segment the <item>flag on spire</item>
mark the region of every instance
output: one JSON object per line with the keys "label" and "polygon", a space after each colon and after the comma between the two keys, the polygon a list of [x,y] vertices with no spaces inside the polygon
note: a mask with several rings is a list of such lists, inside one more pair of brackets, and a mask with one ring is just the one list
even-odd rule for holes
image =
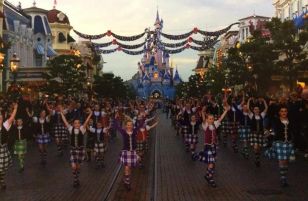
{"label": "flag on spire", "polygon": [[54,0],[54,4],[53,9],[56,9],[57,1],[58,0]]}

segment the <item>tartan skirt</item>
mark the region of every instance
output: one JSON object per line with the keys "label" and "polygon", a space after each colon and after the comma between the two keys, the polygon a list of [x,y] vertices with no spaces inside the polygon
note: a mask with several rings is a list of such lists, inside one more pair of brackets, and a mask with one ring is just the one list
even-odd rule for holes
{"label": "tartan skirt", "polygon": [[138,153],[141,152],[145,151],[146,147],[146,141],[137,141],[137,142],[136,146],[137,144],[136,150]]}
{"label": "tartan skirt", "polygon": [[138,161],[140,157],[138,156],[136,151],[134,151],[122,150],[121,152],[120,159],[120,163],[121,161],[122,165],[132,167],[136,167],[138,165]]}
{"label": "tartan skirt", "polygon": [[17,155],[21,155],[27,153],[27,142],[24,138],[24,140],[17,140],[14,145],[14,154]]}
{"label": "tartan skirt", "polygon": [[51,138],[49,134],[39,134],[41,135],[37,135],[36,140],[37,143],[40,144],[49,144],[51,142]]}
{"label": "tartan skirt", "polygon": [[0,145],[0,172],[4,172],[8,170],[8,167],[12,165],[12,159],[9,151],[8,148],[7,144],[2,144],[4,145]]}
{"label": "tartan skirt", "polygon": [[221,132],[223,135],[227,135],[230,134],[230,128],[229,130],[230,126],[230,123],[232,123],[226,120],[224,121],[222,121],[221,124],[220,128]]}
{"label": "tartan skirt", "polygon": [[198,143],[198,135],[194,134],[188,134],[187,141],[189,144],[194,145]]}
{"label": "tartan skirt", "polygon": [[103,154],[105,151],[105,147],[104,143],[95,143],[94,146],[94,153],[99,154]]}
{"label": "tartan skirt", "polygon": [[90,150],[94,149],[95,145],[95,141],[93,137],[90,137],[88,134],[86,137],[86,147],[89,151]]}
{"label": "tartan skirt", "polygon": [[292,143],[285,142],[279,141],[274,141],[271,148],[267,149],[264,154],[265,154],[266,157],[270,159],[285,160],[294,161],[295,159],[295,153],[294,148]]}
{"label": "tartan skirt", "polygon": [[56,124],[53,128],[53,133],[56,139],[62,141],[67,141],[68,139],[68,131],[64,125],[60,124]]}
{"label": "tartan skirt", "polygon": [[250,133],[249,138],[250,145],[253,146],[266,147],[267,141],[263,133],[264,132],[258,132],[260,133],[255,132],[251,132],[253,133]]}
{"label": "tartan skirt", "polygon": [[240,137],[241,141],[248,141],[250,133],[251,133],[251,130],[249,126],[241,126],[243,125],[239,126],[238,132]]}
{"label": "tartan skirt", "polygon": [[73,164],[81,164],[82,162],[85,158],[85,151],[84,147],[71,147],[70,154],[70,163]]}
{"label": "tartan skirt", "polygon": [[213,163],[217,162],[216,161],[216,145],[214,144],[212,145],[206,145],[204,146],[204,150],[198,153],[196,158],[201,162],[208,164]]}
{"label": "tartan skirt", "polygon": [[228,122],[228,126],[227,124],[229,131],[229,133],[232,135],[237,135],[238,133],[239,127],[239,123],[237,122]]}

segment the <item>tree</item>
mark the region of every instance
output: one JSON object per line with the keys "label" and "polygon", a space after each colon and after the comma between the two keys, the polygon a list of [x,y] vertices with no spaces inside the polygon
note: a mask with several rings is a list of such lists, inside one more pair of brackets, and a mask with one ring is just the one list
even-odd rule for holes
{"label": "tree", "polygon": [[121,77],[115,76],[111,73],[106,73],[101,76],[96,76],[95,78],[93,90],[99,95],[103,97],[114,98],[114,99],[131,97],[130,98],[136,97],[135,96],[135,94],[132,88],[126,85],[123,81]]}
{"label": "tree", "polygon": [[228,51],[228,57],[224,60],[222,70],[224,71],[228,70],[228,84],[231,86],[237,85],[241,85],[245,86],[247,84],[257,90],[259,94],[265,94],[268,88],[272,81],[272,76],[278,71],[275,67],[275,62],[278,58],[278,52],[274,50],[274,46],[271,42],[271,39],[267,36],[263,36],[260,30],[252,30],[252,36],[247,42],[242,44],[238,47],[230,48]]}
{"label": "tree", "polygon": [[216,94],[221,93],[222,90],[225,86],[226,88],[226,74],[225,67],[224,63],[223,61],[222,68],[218,68],[217,66],[213,66],[209,67],[205,77],[205,82],[207,87],[212,94]]}
{"label": "tree", "polygon": [[277,67],[281,73],[287,80],[291,89],[295,86],[296,81],[298,78],[298,71],[303,70],[308,67],[307,52],[303,51],[304,47],[308,40],[308,27],[306,23],[305,27],[299,32],[295,26],[293,21],[289,20],[281,22],[281,20],[277,18],[273,18],[270,22],[267,23],[267,28],[270,30],[274,49],[279,55],[279,59],[276,63]]}
{"label": "tree", "polygon": [[73,55],[61,55],[54,58],[47,63],[48,72],[44,74],[44,78],[46,79],[47,83],[44,91],[48,93],[54,93],[63,94],[63,92],[67,92],[70,94],[76,93],[80,93],[84,89],[84,85],[87,79],[86,76],[86,66],[82,64],[82,61],[80,57]]}

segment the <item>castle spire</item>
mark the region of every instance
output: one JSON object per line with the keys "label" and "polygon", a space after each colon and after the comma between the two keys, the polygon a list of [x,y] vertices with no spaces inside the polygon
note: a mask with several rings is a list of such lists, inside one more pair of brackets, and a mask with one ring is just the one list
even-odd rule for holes
{"label": "castle spire", "polygon": [[156,20],[154,25],[157,26],[155,25],[160,25],[160,21],[158,7],[157,9]]}

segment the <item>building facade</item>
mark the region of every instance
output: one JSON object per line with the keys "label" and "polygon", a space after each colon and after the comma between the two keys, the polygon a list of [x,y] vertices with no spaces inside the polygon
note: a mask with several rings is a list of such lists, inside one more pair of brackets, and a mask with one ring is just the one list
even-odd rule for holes
{"label": "building facade", "polygon": [[308,0],[273,0],[273,4],[275,8],[275,16],[281,19],[281,20],[285,20],[287,19],[291,20],[299,16],[303,13],[307,13],[308,1]]}
{"label": "building facade", "polygon": [[34,36],[33,30],[31,26],[31,22],[27,15],[22,11],[20,7],[13,5],[6,1],[4,1],[3,8],[3,12],[5,17],[3,23],[3,41],[7,44],[7,48],[5,51],[4,72],[2,77],[3,79],[3,90],[8,88],[10,80],[12,80],[12,77],[10,69],[10,62],[9,62],[15,52],[20,59],[19,65],[20,69],[25,68],[29,66],[34,66],[33,50]]}
{"label": "building facade", "polygon": [[253,31],[256,30],[260,30],[262,34],[263,35],[265,36],[270,34],[268,30],[265,27],[265,23],[271,19],[269,17],[253,15],[239,20],[239,37],[238,39],[240,43],[245,43],[251,36]]}
{"label": "building facade", "polygon": [[58,10],[54,8],[47,13],[48,21],[51,28],[52,42],[52,46],[59,55],[67,55],[74,54],[74,52],[72,52],[72,44],[76,41],[70,36],[70,32],[73,28],[70,24],[69,18],[63,12]]}

